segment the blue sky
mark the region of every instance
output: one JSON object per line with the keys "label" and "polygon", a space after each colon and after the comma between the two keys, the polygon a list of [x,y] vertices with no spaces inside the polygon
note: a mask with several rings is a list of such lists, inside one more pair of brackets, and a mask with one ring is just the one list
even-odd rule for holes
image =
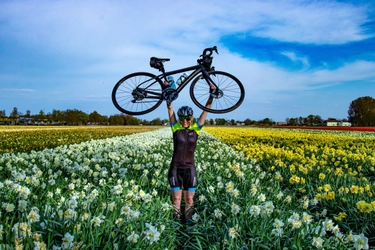
{"label": "blue sky", "polygon": [[[170,62],[166,63],[166,69],[171,70],[193,65],[204,48],[216,45],[220,55],[215,55],[213,64],[217,70],[229,72],[241,80],[245,86],[246,96],[242,105],[236,110],[226,114],[209,114],[209,118],[224,118],[242,120],[248,118],[255,120],[270,118],[275,121],[285,121],[285,118],[313,115],[320,115],[324,120],[330,117],[340,119],[346,118],[350,102],[365,95],[375,98],[375,3],[371,1],[255,1],[197,0],[175,1],[168,0],[162,1],[141,0],[135,1],[115,1],[1,0],[0,5],[0,110],[5,110],[8,116],[15,106],[23,114],[29,109],[33,115],[42,110],[47,113],[53,110],[78,109],[89,113],[95,110],[104,115],[119,114],[111,102],[111,91],[116,82],[125,75],[138,71],[146,71],[157,74],[156,70],[149,67],[149,57],[154,56],[171,58]],[[173,106],[191,105],[198,116],[201,111],[191,102],[187,87]],[[166,108],[164,104],[150,114],[137,117],[141,119],[167,118]]]}

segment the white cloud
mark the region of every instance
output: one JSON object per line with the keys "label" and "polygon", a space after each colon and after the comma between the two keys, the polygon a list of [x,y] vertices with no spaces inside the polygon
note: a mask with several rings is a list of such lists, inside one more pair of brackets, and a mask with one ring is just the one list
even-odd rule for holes
{"label": "white cloud", "polygon": [[[45,61],[42,70],[47,75],[42,75],[39,71],[34,75],[31,69],[21,72],[16,67],[5,76],[4,72],[0,72],[1,83],[11,87],[14,82],[19,84],[19,93],[34,93],[32,89],[26,88],[31,85],[41,93],[42,89],[50,95],[38,95],[38,98],[69,100],[78,100],[71,105],[78,103],[80,97],[92,105],[96,97],[101,100],[108,98],[108,105],[112,107],[110,97],[113,86],[122,77],[135,71],[147,71],[158,74],[156,70],[150,68],[148,63],[151,56],[170,57],[171,61],[166,64],[166,69],[171,70],[181,67],[194,65],[203,48],[217,44],[220,54],[215,56],[214,65],[217,70],[226,71],[236,76],[244,83],[247,92],[245,103],[260,102],[264,105],[273,103],[276,98],[287,98],[283,92],[311,91],[343,83],[363,80],[374,81],[374,63],[363,61],[350,62],[335,70],[321,69],[309,70],[309,61],[305,56],[289,51],[280,52],[295,63],[301,63],[306,67],[301,71],[287,71],[267,62],[263,63],[243,58],[238,54],[233,54],[218,42],[223,35],[257,36],[281,41],[314,44],[341,44],[366,38],[361,25],[368,21],[366,8],[341,2],[327,1],[216,1],[212,0],[162,1],[72,1],[49,1],[35,0],[33,1],[0,1],[0,32],[3,36],[0,41],[9,40],[35,55],[46,55],[60,62],[53,64]],[[6,87],[7,91],[17,92],[15,88]],[[245,104],[238,110],[247,110]],[[11,56],[17,59],[19,55],[15,53]],[[182,96],[178,103],[184,101]]]}
{"label": "white cloud", "polygon": [[283,51],[285,52],[281,52],[281,54],[287,57],[292,61],[296,63],[302,63],[304,69],[308,69],[310,66],[309,62],[307,57],[299,56],[294,52]]}
{"label": "white cloud", "polygon": [[4,89],[0,89],[1,92],[6,91],[14,92],[25,93],[31,93],[37,91],[33,89],[17,88],[2,88]]}
{"label": "white cloud", "polygon": [[276,93],[282,91],[305,91],[321,89],[331,86],[340,84],[366,80],[374,82],[375,76],[375,63],[367,61],[357,61],[348,63],[341,67],[333,70],[325,69],[306,70],[296,71],[290,71],[279,68],[269,63],[262,63],[255,61],[242,58],[237,55],[230,54],[226,51],[220,55],[215,57],[214,62],[217,70],[222,70],[227,71],[238,77],[243,83],[247,91],[251,95],[251,99],[258,98],[257,93],[262,92]]}
{"label": "white cloud", "polygon": [[369,37],[362,30],[361,25],[367,21],[367,15],[365,7],[356,6],[340,2],[324,1],[267,1],[263,3],[258,3],[256,11],[263,17],[259,21],[260,28],[253,33],[262,37],[270,38],[281,41],[305,43],[328,44],[339,44],[348,42],[361,40]]}
{"label": "white cloud", "polygon": [[152,49],[161,50],[190,52],[216,41],[221,35],[237,33],[249,34],[282,41],[308,43],[343,43],[360,40],[368,37],[361,31],[361,25],[367,21],[366,8],[343,3],[327,1],[314,1],[310,2],[300,1],[207,1],[164,1],[156,3],[152,1],[100,1],[31,1],[26,4],[22,1],[9,2],[1,4],[3,19],[7,20],[7,26],[1,28],[19,39],[24,40],[35,45],[41,44],[53,50],[64,50],[71,53],[86,53],[106,57],[108,53],[121,52],[129,55],[143,52],[137,48],[147,45],[146,51]]}

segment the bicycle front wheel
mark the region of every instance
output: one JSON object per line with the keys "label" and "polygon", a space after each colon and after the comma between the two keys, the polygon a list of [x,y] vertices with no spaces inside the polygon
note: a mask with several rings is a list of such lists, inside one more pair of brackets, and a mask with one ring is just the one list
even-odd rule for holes
{"label": "bicycle front wheel", "polygon": [[[241,82],[234,76],[226,72],[217,71],[213,71],[208,73],[213,82],[214,82],[218,89],[214,93],[210,93],[210,88],[207,82],[202,75],[195,78],[192,83],[190,89],[190,93],[193,103],[203,110],[213,113],[226,113],[234,110],[240,106],[244,99],[245,93],[244,88]],[[205,106],[210,96],[214,99],[210,108],[206,108]]]}
{"label": "bicycle front wheel", "polygon": [[162,84],[161,80],[154,75],[150,73],[144,72],[138,72],[126,76],[119,80],[114,87],[112,93],[112,99],[113,103],[118,110],[126,114],[131,115],[142,115],[150,112],[156,109],[163,101],[161,97],[162,93]]}

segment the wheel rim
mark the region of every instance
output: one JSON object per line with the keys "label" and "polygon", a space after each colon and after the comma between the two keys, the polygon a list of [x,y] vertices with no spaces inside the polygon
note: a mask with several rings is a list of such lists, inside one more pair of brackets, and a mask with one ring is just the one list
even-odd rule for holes
{"label": "wheel rim", "polygon": [[[155,75],[148,73],[136,73],[125,77],[118,82],[113,90],[112,95],[112,99],[114,104],[117,109],[124,113],[131,115],[141,115],[150,112],[155,109],[160,105],[162,101],[160,98],[162,91],[161,83],[157,80],[155,80]],[[152,81],[154,84],[151,85]]]}
{"label": "wheel rim", "polygon": [[[200,108],[208,111],[212,113],[222,113],[229,112],[235,109],[240,106],[244,98],[244,89],[241,83],[238,79],[231,75],[225,72],[210,72],[210,77],[219,88],[219,90],[216,90],[212,93],[209,92],[209,87],[207,83],[203,77],[198,78],[193,81],[191,88],[191,96],[194,103]],[[214,97],[210,109],[205,108],[205,104],[210,96]]]}

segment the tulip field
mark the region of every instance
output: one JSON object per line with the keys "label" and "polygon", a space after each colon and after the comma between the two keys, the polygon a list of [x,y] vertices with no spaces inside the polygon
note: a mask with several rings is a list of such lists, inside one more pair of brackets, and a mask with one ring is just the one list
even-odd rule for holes
{"label": "tulip field", "polygon": [[341,249],[375,249],[375,133],[355,131],[325,131],[319,130],[250,128],[240,127],[204,127],[200,135],[195,156],[198,178],[192,222],[183,223],[173,218],[167,174],[173,151],[172,133],[170,127],[124,127],[79,128],[0,128],[0,249]]}
{"label": "tulip field", "polygon": [[38,151],[47,148],[52,148],[61,145],[77,143],[94,139],[108,138],[138,132],[153,130],[159,127],[146,126],[148,127],[136,126],[114,126],[110,127],[106,126],[101,127],[95,126],[88,126],[66,127],[50,126],[37,127],[31,126],[7,126],[0,129],[0,154],[12,152],[23,152]]}

